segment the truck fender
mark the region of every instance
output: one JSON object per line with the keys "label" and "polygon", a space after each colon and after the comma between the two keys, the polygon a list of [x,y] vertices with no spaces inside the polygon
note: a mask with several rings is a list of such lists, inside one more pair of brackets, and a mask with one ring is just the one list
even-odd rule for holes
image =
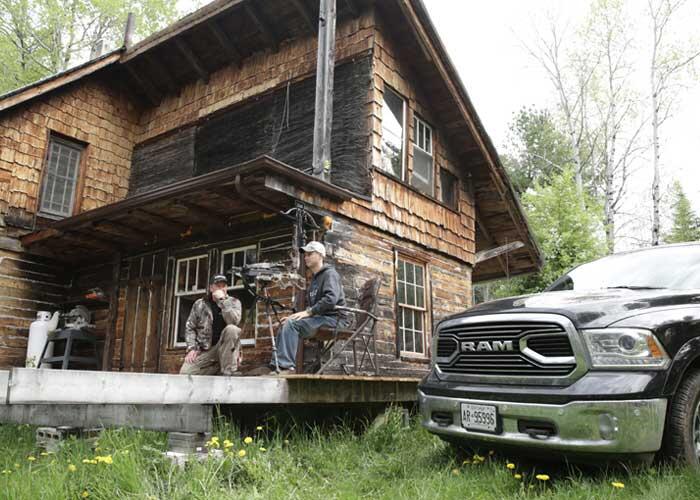
{"label": "truck fender", "polygon": [[683,344],[674,357],[667,372],[666,382],[664,388],[664,395],[670,395],[675,394],[679,384],[685,375],[688,369],[695,361],[700,360],[700,337],[696,337]]}

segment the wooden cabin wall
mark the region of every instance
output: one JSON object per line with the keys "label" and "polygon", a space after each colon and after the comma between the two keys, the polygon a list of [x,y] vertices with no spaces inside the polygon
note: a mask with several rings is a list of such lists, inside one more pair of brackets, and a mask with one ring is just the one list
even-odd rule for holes
{"label": "wooden cabin wall", "polygon": [[12,245],[2,244],[0,248],[0,328],[0,369],[7,369],[14,366],[24,366],[29,329],[31,322],[35,320],[37,311],[55,311],[60,303],[65,300],[69,286],[69,279],[63,274],[64,270],[53,261],[44,257],[29,255],[20,251]]}
{"label": "wooden cabin wall", "polygon": [[[310,172],[312,160],[312,143],[315,95],[315,77],[310,77],[264,95],[254,100],[216,114],[207,120],[136,146],[133,160],[129,194],[146,192],[173,182],[241,163],[263,155],[269,155],[294,167]],[[338,65],[335,72],[334,113],[332,148],[334,165],[331,175],[333,183],[365,196],[371,194],[371,182],[367,157],[369,133],[364,110],[371,81],[371,55],[367,54]]]}
{"label": "wooden cabin wall", "polygon": [[[317,49],[316,36],[307,37],[283,41],[277,51],[261,51],[242,61],[240,66],[230,65],[211,74],[207,82],[199,81],[186,85],[179,94],[166,96],[159,106],[145,111],[141,118],[141,128],[136,138],[138,144],[170,131],[189,125],[212,114],[284,86],[289,82],[300,80],[315,73]],[[374,35],[374,10],[367,10],[357,18],[342,22],[337,27],[336,58],[338,62],[366,53],[372,48]]]}
{"label": "wooden cabin wall", "polygon": [[138,112],[127,95],[96,77],[91,77],[8,111],[0,115],[0,208],[7,224],[20,227],[31,227],[37,207],[43,168],[50,133],[57,133],[86,145],[78,189],[77,213],[122,200],[127,194],[131,156],[138,125]]}

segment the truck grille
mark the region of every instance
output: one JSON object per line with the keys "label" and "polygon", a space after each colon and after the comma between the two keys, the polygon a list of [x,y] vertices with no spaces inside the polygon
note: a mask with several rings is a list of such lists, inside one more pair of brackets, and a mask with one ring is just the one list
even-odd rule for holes
{"label": "truck grille", "polygon": [[[574,354],[566,330],[558,323],[521,321],[517,322],[476,323],[440,328],[437,346],[437,366],[445,373],[482,375],[526,376],[566,376],[576,368],[576,362],[556,363],[543,363],[535,357],[565,357],[572,358]],[[531,356],[520,351],[520,339],[525,336],[533,336],[527,340],[527,347],[536,354]]]}

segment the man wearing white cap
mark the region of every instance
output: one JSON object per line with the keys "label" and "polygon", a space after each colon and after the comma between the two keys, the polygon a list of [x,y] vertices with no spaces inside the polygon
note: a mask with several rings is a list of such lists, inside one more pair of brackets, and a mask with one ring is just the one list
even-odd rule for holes
{"label": "man wearing white cap", "polygon": [[313,272],[313,277],[306,291],[307,309],[293,314],[282,320],[282,328],[277,338],[278,361],[280,369],[290,372],[294,372],[299,338],[312,338],[320,328],[335,328],[338,323],[345,324],[347,319],[344,314],[335,310],[335,306],[346,306],[344,293],[340,276],[334,268],[324,264],[326,253],[324,245],[316,240],[299,249],[303,252],[306,267]]}

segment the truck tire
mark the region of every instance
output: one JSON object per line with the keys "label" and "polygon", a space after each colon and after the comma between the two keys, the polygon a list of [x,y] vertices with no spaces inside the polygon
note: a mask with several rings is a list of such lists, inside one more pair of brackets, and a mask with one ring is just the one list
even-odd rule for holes
{"label": "truck tire", "polygon": [[662,449],[662,453],[664,458],[697,468],[700,468],[700,371],[693,371],[683,379],[671,401],[671,405],[668,414]]}

